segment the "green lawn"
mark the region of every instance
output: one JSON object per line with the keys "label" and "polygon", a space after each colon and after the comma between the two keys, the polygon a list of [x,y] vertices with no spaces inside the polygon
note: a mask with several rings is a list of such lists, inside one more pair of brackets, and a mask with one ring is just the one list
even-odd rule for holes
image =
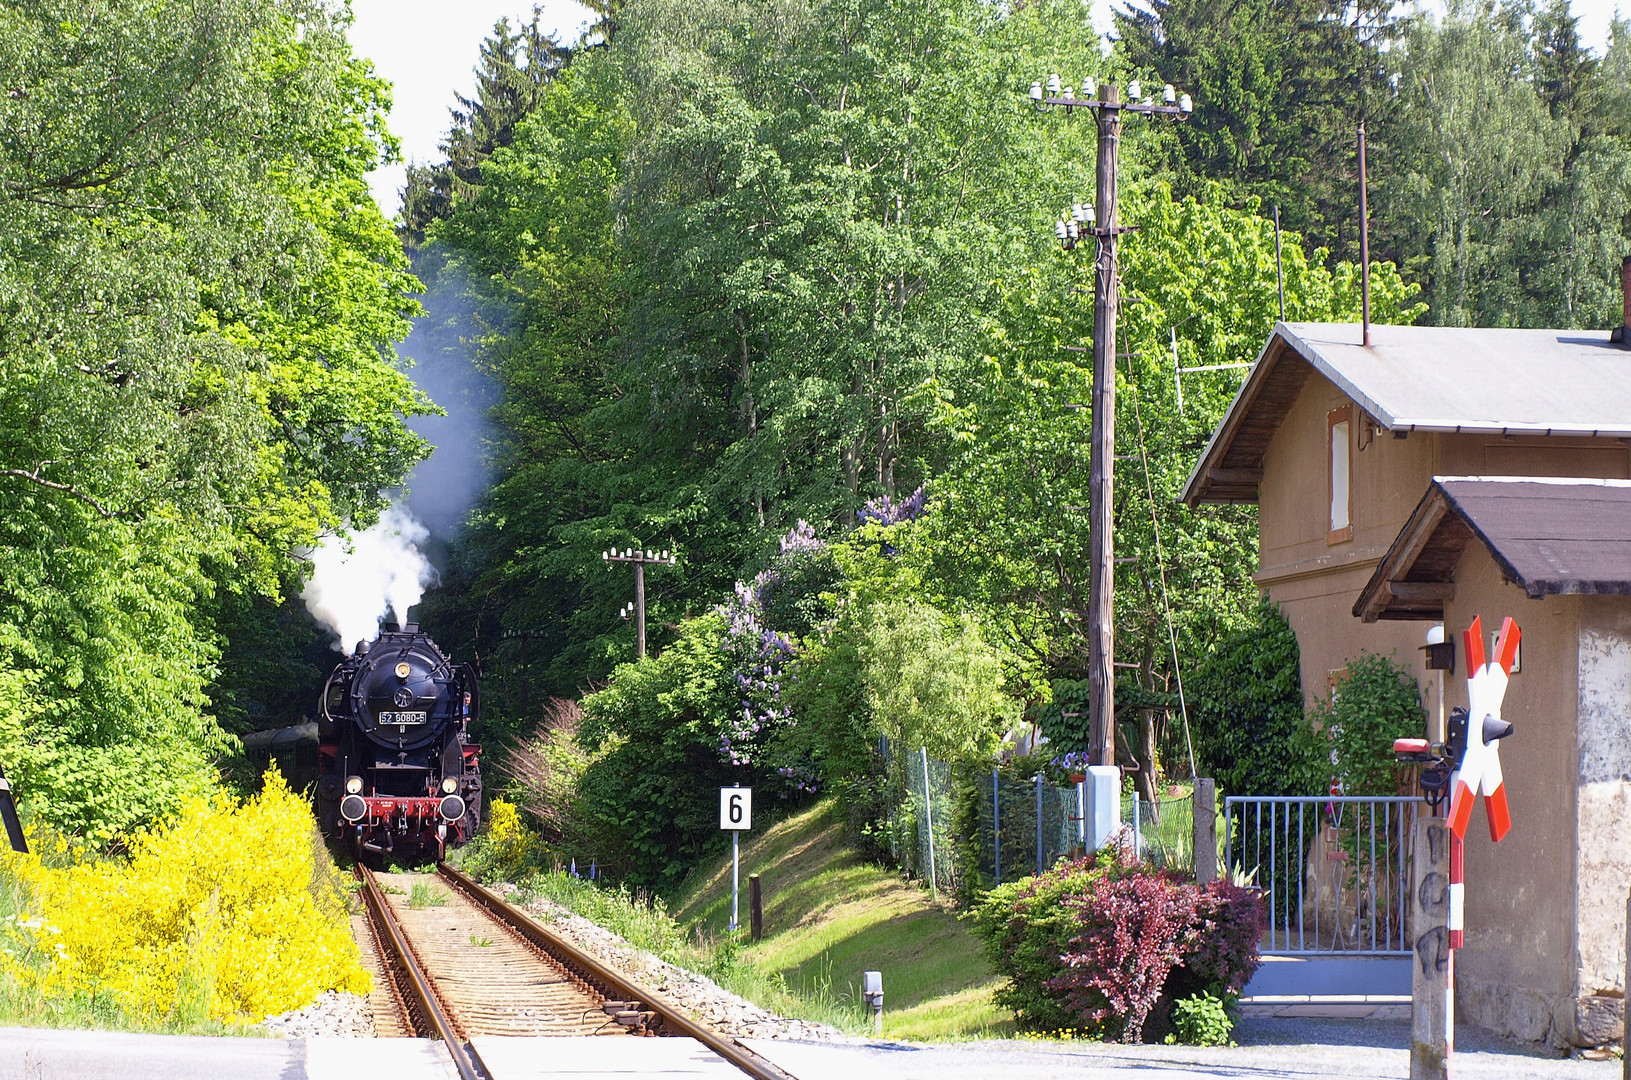
{"label": "green lawn", "polygon": [[[1015,1031],[1011,1015],[991,1004],[990,993],[999,983],[977,940],[946,904],[932,902],[927,892],[890,871],[863,862],[845,842],[842,820],[834,803],[828,801],[742,840],[741,919],[748,922],[748,875],[761,874],[764,894],[764,940],[742,946],[733,963],[718,965],[713,973],[732,989],[766,1007],[860,1032],[868,1029],[858,1001],[863,971],[882,971],[885,995],[884,1034],[903,1038],[948,1039],[1008,1036]],[[674,903],[673,914],[694,940],[717,942],[725,938],[730,902],[730,859],[728,855],[694,874]]]}

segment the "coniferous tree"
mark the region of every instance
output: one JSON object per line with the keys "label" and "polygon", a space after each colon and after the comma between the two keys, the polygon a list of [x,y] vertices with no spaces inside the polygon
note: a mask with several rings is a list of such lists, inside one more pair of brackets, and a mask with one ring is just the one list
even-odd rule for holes
{"label": "coniferous tree", "polygon": [[1372,146],[1385,150],[1392,111],[1391,70],[1387,47],[1401,31],[1389,4],[1370,0],[1250,0],[1227,7],[1202,0],[1150,0],[1148,6],[1116,10],[1117,54],[1134,75],[1173,82],[1194,96],[1196,111],[1192,120],[1171,130],[1172,153],[1160,164],[1179,190],[1196,190],[1206,180],[1221,181],[1227,199],[1241,205],[1254,196],[1266,208],[1279,204],[1284,224],[1339,258],[1354,258],[1358,253],[1356,129],[1363,119]]}
{"label": "coniferous tree", "polygon": [[556,78],[570,60],[570,49],[562,46],[542,27],[543,9],[535,4],[530,23],[512,29],[508,18],[499,18],[490,36],[481,43],[474,97],[456,95],[457,106],[451,109],[451,125],[440,147],[446,159],[431,165],[409,164],[402,196],[400,235],[411,256],[418,252],[430,222],[447,218],[457,203],[468,202],[481,185],[481,165],[496,149],[512,144],[516,124],[536,106],[543,88]]}
{"label": "coniferous tree", "polygon": [[1604,327],[1619,322],[1618,267],[1631,242],[1626,226],[1631,199],[1631,147],[1621,118],[1596,103],[1615,101],[1616,87],[1579,42],[1574,19],[1557,3],[1536,16],[1528,4],[1452,3],[1442,20],[1413,26],[1401,49],[1395,153],[1375,205],[1390,249],[1421,279],[1434,323],[1470,326]]}

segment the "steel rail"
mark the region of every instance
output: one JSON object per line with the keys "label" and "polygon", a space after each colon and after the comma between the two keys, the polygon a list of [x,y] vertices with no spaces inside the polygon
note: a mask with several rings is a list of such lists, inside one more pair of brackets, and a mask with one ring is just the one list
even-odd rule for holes
{"label": "steel rail", "polygon": [[646,988],[637,985],[584,952],[522,910],[453,867],[441,862],[437,869],[445,879],[526,940],[590,984],[607,998],[641,1002],[641,1009],[654,1013],[657,1019],[648,1029],[656,1034],[692,1038],[757,1080],[797,1080],[792,1075],[741,1043],[702,1026]]}
{"label": "steel rail", "polygon": [[418,1011],[418,1022],[410,1015],[409,1026],[423,1029],[427,1023],[432,1034],[443,1041],[461,1080],[486,1080],[483,1071],[478,1068],[473,1050],[463,1042],[447,1012],[443,1009],[433,982],[423,968],[394,915],[380,893],[372,872],[359,862],[355,872],[362,885],[361,892],[381,946],[391,954],[380,958],[388,976],[392,966],[406,976],[406,988],[411,996],[409,1012]]}

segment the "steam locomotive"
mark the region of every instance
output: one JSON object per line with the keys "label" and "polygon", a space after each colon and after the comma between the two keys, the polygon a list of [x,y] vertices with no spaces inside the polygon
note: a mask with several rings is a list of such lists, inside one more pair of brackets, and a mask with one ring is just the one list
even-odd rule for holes
{"label": "steam locomotive", "polygon": [[359,642],[355,653],[337,666],[325,684],[320,702],[319,738],[318,817],[325,836],[353,843],[359,855],[366,852],[407,861],[443,856],[446,844],[460,845],[472,838],[481,821],[480,745],[468,741],[468,724],[475,718],[478,703],[475,673],[469,665],[455,666],[430,637],[411,622],[400,627],[386,622],[376,642]]}

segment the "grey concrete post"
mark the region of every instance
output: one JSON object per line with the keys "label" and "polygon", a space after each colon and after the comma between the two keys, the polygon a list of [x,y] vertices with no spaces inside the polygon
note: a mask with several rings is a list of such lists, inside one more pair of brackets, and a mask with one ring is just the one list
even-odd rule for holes
{"label": "grey concrete post", "polygon": [[1216,800],[1215,780],[1211,778],[1195,778],[1192,801],[1193,813],[1193,848],[1196,882],[1205,885],[1217,878]]}
{"label": "grey concrete post", "polygon": [[1412,993],[1411,1080],[1448,1080],[1451,1047],[1448,1009],[1453,1008],[1448,986],[1453,962],[1447,925],[1450,857],[1450,834],[1444,819],[1420,815],[1416,820],[1413,837],[1412,911],[1411,933],[1413,937]]}
{"label": "grey concrete post", "polygon": [[1121,828],[1120,814],[1121,770],[1115,766],[1094,765],[1088,768],[1085,792],[1086,796],[1086,846],[1090,853],[1102,849]]}

